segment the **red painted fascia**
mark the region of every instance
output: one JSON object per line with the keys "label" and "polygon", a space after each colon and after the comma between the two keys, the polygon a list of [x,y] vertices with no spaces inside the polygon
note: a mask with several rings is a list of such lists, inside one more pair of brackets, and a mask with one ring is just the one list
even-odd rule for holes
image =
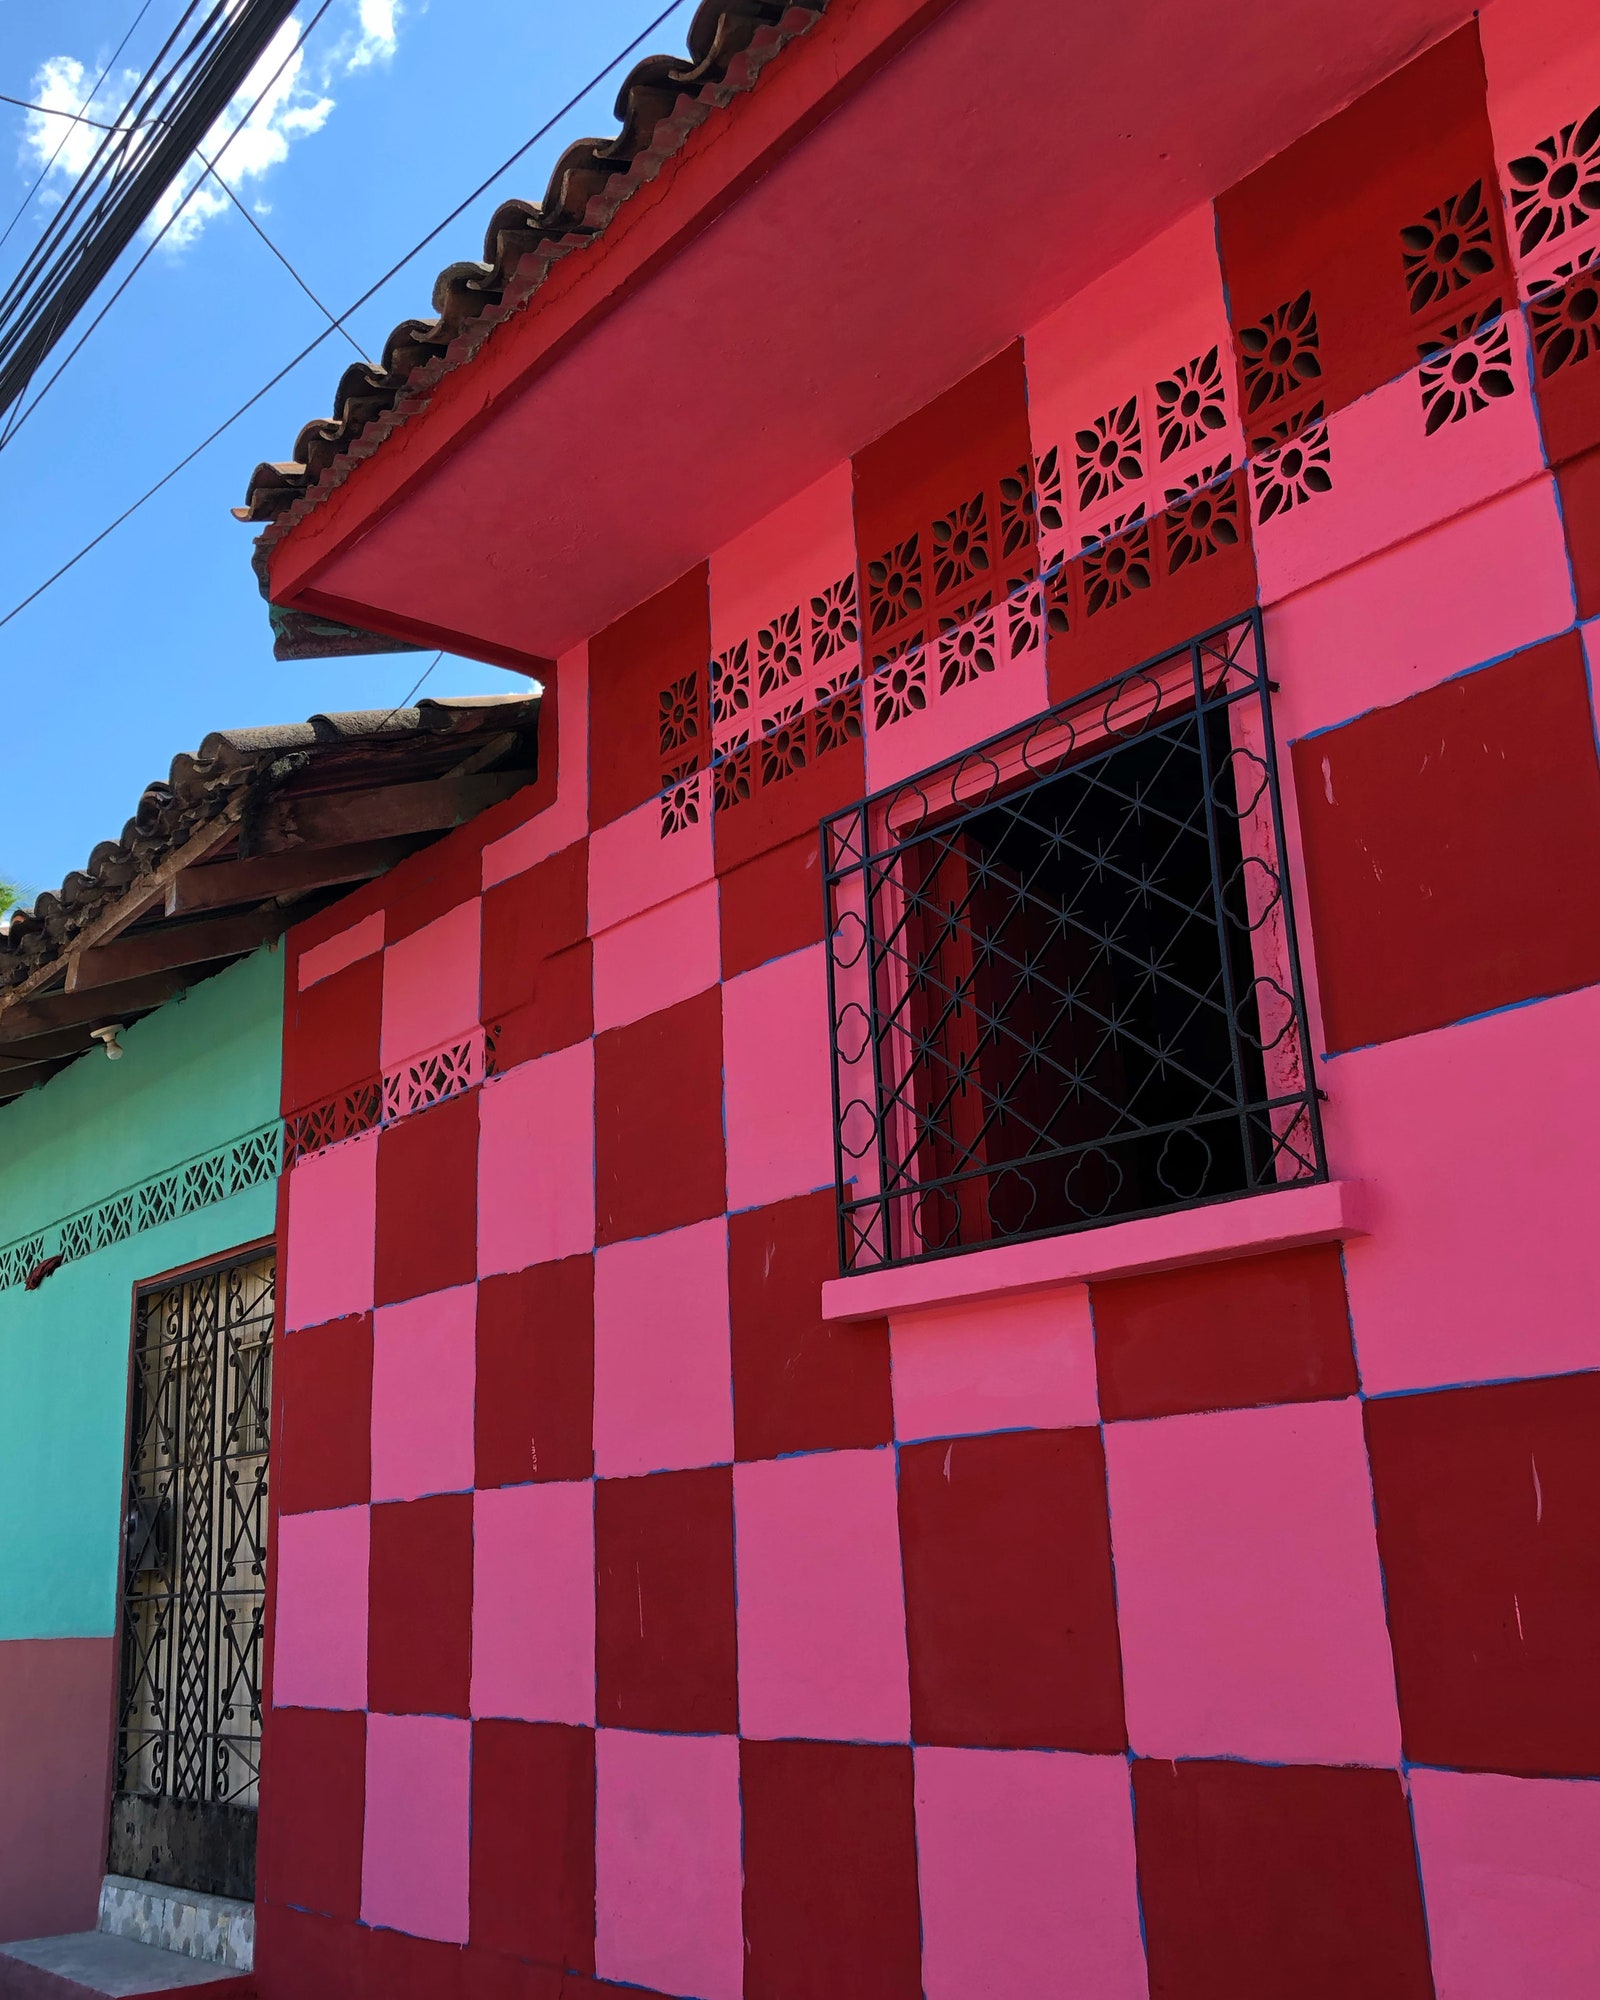
{"label": "red painted fascia", "polygon": [[[423,649],[434,648],[449,652],[463,649],[461,633],[405,617],[378,616],[365,604],[355,604],[332,593],[306,588],[291,601],[291,608],[352,626],[360,630],[375,631]],[[553,659],[500,646],[474,636],[470,642],[470,657],[546,682],[555,669]],[[274,602],[289,602],[273,592]]]}
{"label": "red painted fascia", "polygon": [[[751,91],[710,114],[651,182],[635,190],[595,242],[554,264],[531,303],[495,328],[472,359],[441,378],[424,409],[409,417],[268,552],[272,602],[329,616],[344,616],[311,589],[324,566],[407,496],[449,453],[470,438],[506,398],[524,390],[721,215],[746,190],[956,0],[833,0],[826,15],[776,59]],[[498,663],[537,672],[536,663],[508,658]],[[373,627],[373,612],[363,607],[356,622]]]}

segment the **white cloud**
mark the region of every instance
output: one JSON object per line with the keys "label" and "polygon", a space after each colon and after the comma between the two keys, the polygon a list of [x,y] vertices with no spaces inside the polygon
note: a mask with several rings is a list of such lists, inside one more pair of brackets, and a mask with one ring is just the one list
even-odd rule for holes
{"label": "white cloud", "polygon": [[353,71],[393,57],[397,46],[400,7],[397,0],[358,0],[359,36],[345,59],[345,69]]}
{"label": "white cloud", "polygon": [[[285,161],[294,142],[322,130],[337,105],[329,89],[334,80],[387,61],[396,52],[401,0],[351,0],[356,17],[349,29],[321,58],[308,64],[308,49],[296,47],[304,25],[296,16],[284,22],[225,111],[213,124],[199,150],[240,195]],[[36,173],[49,166],[44,195],[56,197],[87,167],[105,134],[89,124],[70,125],[50,111],[84,114],[113,125],[139,79],[130,71],[108,80],[89,102],[90,76],[85,64],[64,54],[47,60],[34,75],[33,110],[25,121],[22,161]],[[147,236],[161,233],[164,249],[180,252],[199,236],[208,223],[233,204],[198,158],[191,160],[162,197],[146,225]],[[252,204],[259,215],[269,211],[259,199]]]}
{"label": "white cloud", "polygon": [[91,101],[91,83],[85,65],[67,55],[47,60],[35,75],[32,103],[44,108],[29,112],[24,122],[21,156],[22,167],[35,173],[50,165],[51,177],[74,181],[87,167],[106,135],[90,123],[72,123],[55,113],[86,114],[104,124],[113,124],[138,77],[131,71],[108,79]]}
{"label": "white cloud", "polygon": [[[293,141],[321,130],[336,106],[333,98],[310,87],[305,78],[306,50],[295,46],[303,26],[293,15],[283,23],[225,111],[211,127],[199,150],[237,190],[286,161]],[[154,234],[164,229],[163,246],[177,252],[193,242],[208,223],[232,204],[200,161],[191,162],[158,202],[146,227]]]}

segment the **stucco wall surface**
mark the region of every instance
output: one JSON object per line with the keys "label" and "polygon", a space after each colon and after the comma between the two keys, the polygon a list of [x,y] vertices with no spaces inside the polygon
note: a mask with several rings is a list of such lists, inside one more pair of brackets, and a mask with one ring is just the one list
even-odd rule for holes
{"label": "stucco wall surface", "polygon": [[[289,1174],[257,1976],[264,1994],[660,1994],[700,2000],[1024,2000],[1024,1996],[1587,2000],[1600,1982],[1596,1820],[1600,1345],[1591,1227],[1600,953],[1600,779],[1591,691],[1599,536],[1572,468],[1600,446],[1597,290],[1562,262],[1600,252],[1600,200],[1534,226],[1535,150],[1579,144],[1599,192],[1600,39],[1567,0],[1499,6],[1117,267],[909,419],[557,664],[547,710],[562,739],[521,822],[468,827],[290,935],[284,1098],[319,1136]],[[822,1318],[821,1283],[837,1275],[820,818],[1256,608],[1273,680],[1287,847],[1332,1175],[1366,1184],[1365,1234],[1268,1255],[852,1324]]]}
{"label": "stucco wall surface", "polygon": [[[133,1296],[140,1281],[273,1234],[277,1183],[270,1179],[67,1261],[31,1293],[17,1283],[0,1290],[0,1676],[0,1938],[28,1937],[93,1926],[105,1853],[116,1679],[117,1602]],[[0,1246],[41,1233],[55,1249],[60,1221],[262,1127],[277,1113],[281,1054],[283,953],[272,948],[230,969],[126,1031],[121,1060],[87,1056],[40,1089],[0,1109]]]}
{"label": "stucco wall surface", "polygon": [[[9,1529],[0,1540],[0,1638],[100,1636],[113,1630],[133,1290],[141,1279],[273,1233],[275,1185],[270,1181],[66,1263],[32,1293],[15,1286],[0,1292],[0,1501]],[[0,1112],[0,1243],[29,1234],[259,1127],[276,1114],[280,1068],[282,954],[269,949],[204,983],[126,1032],[121,1061],[88,1057]]]}

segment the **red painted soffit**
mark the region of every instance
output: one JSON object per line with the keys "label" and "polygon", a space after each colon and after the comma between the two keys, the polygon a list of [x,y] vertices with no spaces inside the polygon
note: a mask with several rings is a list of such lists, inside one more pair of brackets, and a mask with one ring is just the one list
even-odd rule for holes
{"label": "red painted soffit", "polygon": [[1469,15],[1465,0],[1236,0],[1230,9],[1093,10],[1050,0],[832,0],[826,15],[773,59],[751,90],[712,114],[591,245],[555,265],[539,291],[269,548],[273,601],[531,671],[598,629],[898,420],[1199,202],[1213,196]]}

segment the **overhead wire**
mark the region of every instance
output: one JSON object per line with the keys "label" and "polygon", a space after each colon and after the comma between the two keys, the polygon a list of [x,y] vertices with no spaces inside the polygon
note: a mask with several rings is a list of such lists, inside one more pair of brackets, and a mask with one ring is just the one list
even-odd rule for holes
{"label": "overhead wire", "polygon": [[[32,375],[24,382],[20,397],[11,406],[0,434],[0,453],[6,449],[135,278],[197,193],[201,182],[198,178],[89,322],[32,400],[25,407],[21,399],[31,387]],[[196,147],[195,157],[213,174],[231,200],[330,323],[329,331],[344,331],[327,307],[267,236],[217,169],[217,164],[243,131],[330,8],[333,0],[324,0],[247,110],[226,136],[214,162]],[[363,360],[367,358],[353,338],[345,334]]]}
{"label": "overhead wire", "polygon": [[[197,145],[194,149],[194,156],[222,191],[234,205],[260,239],[278,260],[300,288],[322,316],[326,320],[335,326],[339,323],[334,320],[334,316],[316,295],[314,291],[290,261],[266,233],[264,229],[252,214],[238,193],[218,171],[215,160],[209,160]],[[158,243],[182,213],[196,192],[193,187],[172,214],[152,244],[124,279],[120,285],[96,315],[76,345],[56,372],[58,375],[66,365],[94,330],[122,293],[128,286],[128,280],[134,277]],[[254,103],[230,133],[226,142],[218,152],[218,161],[222,156],[222,152],[226,152],[226,146],[230,146],[234,140],[256,115],[256,109],[284,72],[292,60],[299,54],[316,24],[328,10],[328,4],[324,4],[314,19],[306,28],[292,49],[273,72],[272,76]],[[26,110],[37,112],[45,118],[65,118],[74,124],[84,124],[95,127],[97,132],[115,132],[119,128],[106,123],[102,118],[90,118],[86,112],[70,112],[53,104],[28,104],[27,98],[13,98],[0,89],[0,104],[17,104]],[[10,439],[22,427],[22,423],[27,418],[18,418],[14,424],[7,422],[4,432],[0,432],[0,450],[4,450]],[[368,360],[368,355],[347,328],[339,327],[340,331],[363,360]],[[152,118],[149,124],[166,124],[165,118]],[[94,100],[94,96],[89,96],[83,101],[90,105]],[[50,376],[50,382],[46,382],[46,388],[55,380],[57,376]],[[55,151],[60,153],[60,145]],[[146,0],[147,7],[151,0]],[[54,153],[50,158],[54,159]]]}
{"label": "overhead wire", "polygon": [[[551,131],[688,0],[669,0],[669,4],[519,147],[325,328],[142,494],[0,618],[1,630],[57,583],[198,458],[339,329]],[[53,385],[47,383],[28,413]]]}
{"label": "overhead wire", "polygon": [[[52,170],[69,136],[64,131],[55,148],[30,187],[21,204],[0,236],[0,248],[30,207],[41,186]],[[142,0],[142,4],[116,48],[105,64],[85,100],[85,104],[92,103],[148,11],[153,0]],[[8,102],[17,103],[21,100],[7,98]],[[29,109],[42,109],[30,105]]]}
{"label": "overhead wire", "polygon": [[12,404],[168,190],[292,13],[292,0],[190,0],[152,63],[134,85],[113,129],[103,134],[93,156],[30,254],[0,295],[0,407]]}

